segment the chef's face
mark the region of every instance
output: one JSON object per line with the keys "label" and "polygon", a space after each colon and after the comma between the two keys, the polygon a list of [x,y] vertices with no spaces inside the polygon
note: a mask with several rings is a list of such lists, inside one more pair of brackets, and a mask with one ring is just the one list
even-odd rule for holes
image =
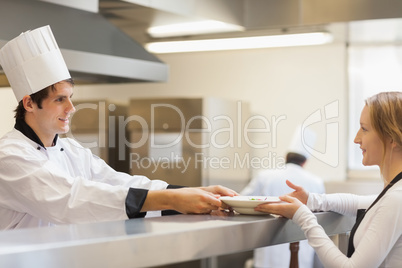
{"label": "chef's face", "polygon": [[67,82],[62,81],[54,85],[54,90],[50,89],[48,95],[42,102],[42,106],[41,110],[35,103],[35,121],[39,128],[34,131],[39,131],[41,136],[53,139],[56,134],[62,134],[68,132],[69,128],[69,117],[75,110],[73,105],[71,99],[73,92],[73,88],[71,84]]}
{"label": "chef's face", "polygon": [[364,166],[379,165],[380,167],[383,156],[384,149],[383,144],[380,138],[377,133],[372,126],[370,116],[369,109],[366,105],[361,112],[360,123],[360,128],[355,137],[354,142],[360,145],[360,149],[362,150],[363,158],[362,162]]}

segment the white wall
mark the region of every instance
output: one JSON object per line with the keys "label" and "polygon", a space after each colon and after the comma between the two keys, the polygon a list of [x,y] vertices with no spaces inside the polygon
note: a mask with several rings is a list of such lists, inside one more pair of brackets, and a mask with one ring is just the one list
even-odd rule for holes
{"label": "white wall", "polygon": [[[159,58],[170,66],[170,77],[168,83],[146,83],[123,85],[104,85],[97,87],[77,87],[75,98],[107,98],[111,96],[124,100],[134,97],[200,97],[209,96],[218,97],[249,102],[253,113],[264,116],[272,124],[272,116],[278,117],[285,115],[286,119],[278,123],[278,138],[276,148],[270,148],[254,151],[255,155],[264,156],[270,151],[276,152],[278,158],[283,156],[297,124],[301,124],[306,118],[318,109],[324,110],[325,105],[339,100],[339,116],[331,121],[339,123],[339,150],[338,154],[339,164],[335,167],[330,166],[314,158],[309,161],[307,168],[327,179],[345,179],[346,165],[347,101],[346,78],[346,47],[342,44],[308,47],[215,52],[172,54],[159,55]],[[314,125],[319,135],[317,146],[320,151],[325,152],[325,122]],[[265,139],[271,143],[273,137],[271,133],[266,135],[260,139]]]}
{"label": "white wall", "polygon": [[1,116],[0,131],[0,136],[2,136],[6,133],[11,130],[11,129],[14,125],[15,121],[14,116],[14,112],[13,112],[17,105],[17,102],[11,89],[12,88],[0,88],[0,112]]}
{"label": "white wall", "polygon": [[[140,97],[218,97],[249,102],[253,113],[263,116],[272,124],[272,117],[286,116],[286,120],[279,121],[277,129],[278,136],[276,148],[272,148],[273,133],[266,133],[258,136],[260,143],[268,141],[271,147],[253,151],[254,155],[264,157],[271,151],[275,153],[277,158],[283,156],[297,124],[301,124],[305,120],[314,112],[318,110],[323,110],[326,105],[339,100],[339,115],[329,121],[339,123],[339,146],[338,155],[339,163],[334,167],[314,158],[309,161],[307,168],[328,180],[344,180],[346,175],[346,139],[347,128],[346,49],[344,44],[330,44],[332,45],[292,48],[248,50],[238,51],[171,54],[157,56],[170,66],[170,77],[168,83],[146,83],[102,85],[94,86],[75,86],[74,99],[95,99],[110,98],[128,102],[129,98]],[[314,129],[318,132],[318,149],[325,153],[326,122],[321,122],[314,125]],[[5,118],[9,119],[9,104],[0,108]],[[7,103],[15,100],[7,93],[7,100],[1,99]],[[12,124],[8,120],[1,127],[11,128]],[[9,92],[6,90],[0,90],[0,93]]]}

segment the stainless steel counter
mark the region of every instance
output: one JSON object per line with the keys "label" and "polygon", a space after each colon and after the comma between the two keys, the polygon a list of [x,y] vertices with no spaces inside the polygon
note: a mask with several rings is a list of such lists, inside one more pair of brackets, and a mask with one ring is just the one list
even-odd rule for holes
{"label": "stainless steel counter", "polygon": [[[259,247],[306,239],[298,226],[291,221],[283,218],[276,218],[272,216],[251,216],[220,213],[215,215],[182,215],[99,223],[75,225],[65,225],[46,228],[6,231],[0,232],[0,267],[109,267],[146,267],[198,259],[244,251]],[[329,235],[339,234],[348,232],[354,223],[354,219],[330,212],[316,214],[319,222]]]}

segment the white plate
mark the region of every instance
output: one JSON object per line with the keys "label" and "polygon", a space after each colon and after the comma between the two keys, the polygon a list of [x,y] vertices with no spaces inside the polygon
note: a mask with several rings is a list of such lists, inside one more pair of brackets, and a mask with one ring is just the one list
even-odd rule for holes
{"label": "white plate", "polygon": [[258,211],[255,211],[254,208],[235,207],[233,208],[235,212],[242,214],[251,215],[268,215],[269,213],[262,212]]}
{"label": "white plate", "polygon": [[221,199],[220,200],[231,207],[237,212],[243,214],[258,215],[267,214],[269,213],[257,212],[259,211],[254,211],[254,208],[260,204],[267,203],[277,202],[281,202],[281,201],[278,197],[270,196],[236,196],[232,197],[224,196],[219,198]]}

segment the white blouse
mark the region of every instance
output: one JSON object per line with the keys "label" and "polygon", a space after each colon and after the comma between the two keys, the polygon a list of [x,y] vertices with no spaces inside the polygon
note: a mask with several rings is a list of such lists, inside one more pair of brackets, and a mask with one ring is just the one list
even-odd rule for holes
{"label": "white blouse", "polygon": [[310,193],[308,199],[307,206],[300,207],[295,214],[292,220],[301,227],[307,238],[309,243],[315,250],[318,256],[325,267],[402,267],[402,180],[391,187],[385,194],[366,214],[355,234],[354,239],[355,253],[349,258],[345,255],[337,248],[326,234],[322,227],[317,223],[317,219],[311,211],[333,211],[338,213],[355,217],[358,209],[364,208],[367,209],[371,204],[375,200],[376,196],[359,196],[351,194],[316,194]]}

